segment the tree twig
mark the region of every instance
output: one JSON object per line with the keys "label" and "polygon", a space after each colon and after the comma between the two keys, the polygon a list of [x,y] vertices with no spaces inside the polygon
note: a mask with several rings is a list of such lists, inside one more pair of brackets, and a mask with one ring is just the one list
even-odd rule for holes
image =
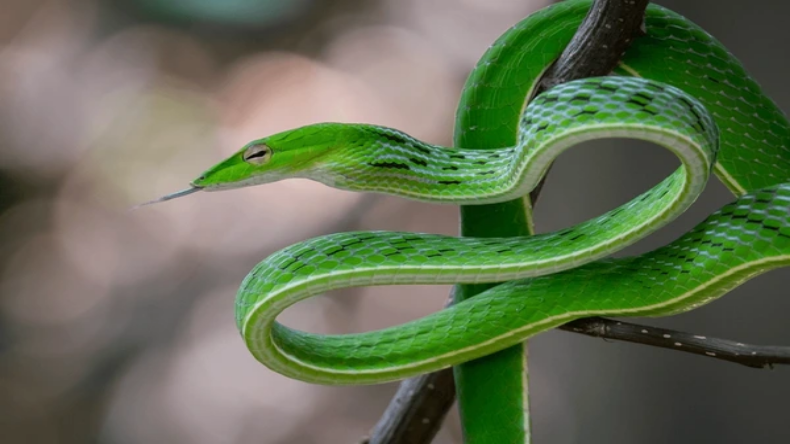
{"label": "tree twig", "polygon": [[[650,0],[596,0],[569,44],[555,63],[545,72],[534,94],[537,95],[559,84],[582,78],[606,75],[612,71],[634,38],[644,34],[644,12]],[[552,167],[551,164],[542,179],[530,194],[531,205],[535,206]]]}
{"label": "tree twig", "polygon": [[[557,84],[580,78],[609,74],[615,67],[631,40],[639,34],[648,0],[596,0],[571,42],[554,65],[547,70],[537,90],[537,94]],[[371,444],[429,444],[441,426],[441,422],[455,397],[454,381],[450,369],[435,374],[404,381],[367,441]],[[532,205],[536,203],[546,176],[530,194]],[[430,392],[426,391],[427,383],[436,388]],[[601,331],[581,328],[584,331]],[[446,386],[438,387],[439,382]]]}
{"label": "tree twig", "polygon": [[563,330],[601,338],[655,346],[731,362],[754,368],[771,368],[775,365],[790,365],[790,347],[784,346],[768,346],[747,344],[735,341],[678,331],[641,325],[633,323],[595,317],[576,320],[559,327]]}
{"label": "tree twig", "polygon": [[[559,58],[544,74],[535,92],[535,96],[556,85],[577,79],[609,74],[616,66],[633,39],[644,33],[644,12],[650,0],[596,0],[571,41]],[[529,195],[533,207],[537,202],[551,168],[549,165],[549,169],[539,183]]]}
{"label": "tree twig", "polygon": [[545,73],[536,92],[538,94],[556,85],[578,79],[609,74],[616,66],[633,39],[644,34],[644,16],[649,0],[596,0],[571,41],[559,58]]}
{"label": "tree twig", "polygon": [[[576,79],[607,74],[612,71],[632,39],[639,35],[643,22],[644,12],[650,0],[596,0],[568,46],[552,67],[545,73],[537,90],[537,94],[557,84]],[[402,382],[398,391],[366,442],[370,444],[429,444],[441,427],[441,422],[455,397],[454,381],[450,369],[436,374],[423,376]],[[529,194],[533,205],[537,200],[546,178]],[[426,391],[427,383],[437,387],[438,382],[446,385],[430,392]],[[412,395],[412,390],[420,390]]]}
{"label": "tree twig", "polygon": [[401,383],[397,392],[371,434],[370,438],[365,439],[359,444],[390,443],[430,443],[440,428],[445,417],[455,400],[455,393],[454,375],[451,367],[443,370],[408,379]]}
{"label": "tree twig", "polygon": [[[573,39],[560,57],[543,77],[537,93],[563,82],[586,77],[605,75],[612,71],[632,40],[643,33],[643,18],[649,0],[596,0]],[[590,318],[572,321],[559,329],[595,337],[655,346],[737,363],[755,368],[765,368],[777,364],[790,364],[790,347],[750,345],[733,341],[601,318]],[[438,372],[404,381],[369,438],[363,442],[370,444],[429,444],[440,428],[443,419],[454,401],[455,391],[451,368]],[[533,204],[537,201],[543,182],[530,194]]]}
{"label": "tree twig", "polygon": [[[359,444],[389,444],[412,443],[417,444],[430,443],[438,432],[447,413],[455,401],[456,391],[452,367],[443,370],[404,380],[400,385],[387,408],[372,431],[369,437],[363,439]],[[444,307],[449,306],[453,300],[454,287]]]}

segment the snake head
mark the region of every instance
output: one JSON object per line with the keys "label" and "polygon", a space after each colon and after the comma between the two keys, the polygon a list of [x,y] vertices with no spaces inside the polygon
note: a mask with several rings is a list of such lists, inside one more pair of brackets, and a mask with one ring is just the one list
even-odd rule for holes
{"label": "snake head", "polygon": [[289,178],[306,177],[319,166],[321,158],[341,144],[348,125],[336,123],[321,123],[286,131],[253,141],[231,156],[208,170],[190,184],[193,187],[208,191],[237,188],[273,182]]}

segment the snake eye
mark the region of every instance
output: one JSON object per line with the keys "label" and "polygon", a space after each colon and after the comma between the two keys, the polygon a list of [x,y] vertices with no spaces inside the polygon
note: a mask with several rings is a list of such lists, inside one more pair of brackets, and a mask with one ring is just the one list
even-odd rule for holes
{"label": "snake eye", "polygon": [[254,165],[261,165],[267,163],[271,157],[272,153],[271,148],[264,144],[251,145],[244,153],[243,156],[244,161]]}

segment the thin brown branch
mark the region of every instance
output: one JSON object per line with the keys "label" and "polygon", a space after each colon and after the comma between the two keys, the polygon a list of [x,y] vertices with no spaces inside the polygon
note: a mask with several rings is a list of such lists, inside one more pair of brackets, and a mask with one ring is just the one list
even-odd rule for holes
{"label": "thin brown branch", "polygon": [[[731,362],[757,369],[772,368],[776,365],[790,365],[790,347],[756,345],[730,340],[596,317],[576,320],[562,326],[558,329],[594,337],[651,346],[698,355],[703,357]],[[364,444],[393,443],[430,443],[440,428],[441,422],[454,401],[455,393],[454,381],[451,368],[404,381],[368,440]]]}
{"label": "thin brown branch", "polygon": [[558,84],[582,78],[607,75],[615,68],[633,39],[644,34],[644,16],[649,0],[596,0],[571,41],[559,58],[545,73],[536,92],[538,94]]}
{"label": "thin brown branch", "polygon": [[768,346],[747,344],[740,342],[701,335],[597,317],[575,320],[558,328],[568,331],[601,338],[654,346],[698,355],[731,362],[754,368],[771,368],[775,365],[790,365],[790,347],[784,346]]}
{"label": "thin brown branch", "polygon": [[[631,41],[642,32],[643,16],[649,0],[596,0],[572,41],[555,64],[544,75],[538,93],[557,84],[585,77],[605,75],[612,71]],[[733,362],[755,368],[763,368],[778,364],[790,364],[790,347],[782,347],[751,345],[733,341],[600,318],[578,319],[559,328],[564,330],[596,337],[648,345],[695,354],[710,358]],[[429,444],[440,428],[442,421],[453,402],[455,393],[452,371],[448,370],[404,381],[370,437],[365,442],[371,444]],[[536,202],[543,182],[531,194],[532,203]]]}
{"label": "thin brown branch", "polygon": [[[537,95],[559,84],[583,78],[607,75],[615,68],[633,39],[644,33],[644,16],[649,0],[596,0],[571,41],[559,58],[545,73],[535,93]],[[533,207],[535,206],[551,169],[551,164],[543,178],[530,194],[530,199]]]}
{"label": "thin brown branch", "polygon": [[[614,69],[631,40],[640,34],[648,0],[596,0],[574,37],[557,61],[545,74],[536,94],[554,85],[576,79],[607,74]],[[437,375],[428,375],[422,377],[404,381],[367,441],[370,444],[429,444],[441,427],[441,423],[456,396],[453,378]],[[412,390],[423,386],[429,379],[436,390],[429,393],[424,390],[416,395],[412,395]],[[535,205],[546,177],[529,196]],[[450,370],[443,372],[451,375]],[[445,384],[441,388],[437,383]]]}
{"label": "thin brown branch", "polygon": [[438,432],[445,417],[455,400],[455,387],[452,367],[443,370],[408,379],[401,383],[397,392],[371,434],[371,438],[367,438],[359,444],[388,443],[430,443]]}
{"label": "thin brown branch", "polygon": [[[571,42],[555,64],[549,69],[541,82],[538,93],[554,85],[575,79],[607,74],[615,67],[631,40],[640,33],[647,0],[597,0],[593,6]],[[404,381],[367,441],[371,444],[430,443],[441,426],[441,422],[456,396],[452,372],[448,370]],[[533,205],[537,200],[540,192],[546,177],[530,195]],[[435,388],[428,390],[429,385]]]}
{"label": "thin brown branch", "polygon": [[[430,443],[438,432],[447,413],[455,401],[456,391],[452,367],[443,370],[404,380],[400,385],[387,408],[371,433],[370,437],[365,438],[360,444],[420,443]],[[450,306],[454,298],[452,291],[444,307]]]}

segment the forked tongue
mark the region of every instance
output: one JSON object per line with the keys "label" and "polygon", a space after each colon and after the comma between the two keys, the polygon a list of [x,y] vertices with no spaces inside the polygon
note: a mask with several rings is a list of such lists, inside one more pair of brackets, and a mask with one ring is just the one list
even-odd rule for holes
{"label": "forked tongue", "polygon": [[196,187],[190,187],[190,188],[171,193],[153,200],[140,204],[134,206],[129,209],[131,210],[135,210],[141,207],[174,199],[182,197],[202,190],[202,188]]}

